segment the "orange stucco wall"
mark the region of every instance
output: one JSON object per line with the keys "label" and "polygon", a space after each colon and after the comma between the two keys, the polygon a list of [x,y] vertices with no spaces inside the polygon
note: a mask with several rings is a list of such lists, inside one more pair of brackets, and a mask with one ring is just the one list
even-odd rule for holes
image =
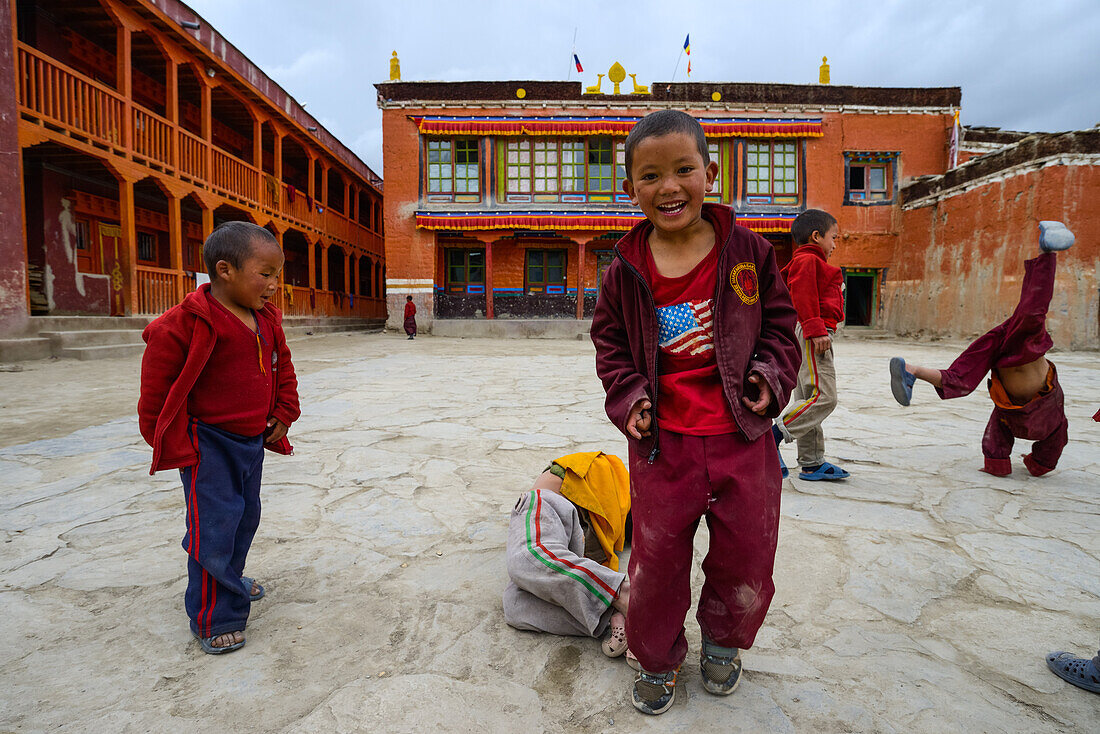
{"label": "orange stucco wall", "polygon": [[1076,235],[1075,247],[1059,255],[1058,276],[1046,325],[1059,349],[1097,348],[1098,342],[1098,286],[1100,282],[1100,221],[1090,207],[1100,196],[1100,162],[1087,163],[1050,165],[1037,169],[1023,166],[1001,172],[987,181],[974,181],[972,189],[934,199],[910,202],[900,214],[901,225],[892,268],[884,288],[886,327],[894,332],[969,337],[982,333],[1009,316],[1019,297],[1024,260],[1038,255],[1039,220],[1062,220]]}
{"label": "orange stucco wall", "polygon": [[[838,219],[843,239],[832,259],[838,266],[884,268],[891,267],[899,226],[896,206],[844,205],[844,152],[849,151],[901,152],[896,179],[899,185],[912,176],[943,173],[946,169],[951,116],[947,114],[887,113],[800,112],[822,118],[824,137],[805,139],[804,205],[829,211]],[[429,327],[433,314],[432,283],[443,284],[443,264],[434,232],[416,228],[415,215],[419,202],[419,132],[409,115],[420,114],[467,116],[474,115],[608,115],[610,109],[514,107],[510,108],[434,107],[429,110],[406,108],[383,108],[383,154],[385,162],[385,221],[389,315],[389,325],[399,327],[406,294],[413,294],[422,323]],[[523,287],[522,256],[513,244],[494,246],[493,280],[496,288]],[[576,287],[575,244],[564,242],[570,250],[568,287]],[[745,112],[734,110],[686,110],[698,116],[736,116]],[[586,266],[586,288],[595,286],[595,256],[590,254],[590,269]],[[616,107],[614,115],[641,116],[652,110]],[[482,192],[486,192],[489,166],[482,162]],[[734,163],[735,175],[742,180],[744,172],[739,160]],[[471,209],[485,207],[486,193],[481,204],[468,204]]]}

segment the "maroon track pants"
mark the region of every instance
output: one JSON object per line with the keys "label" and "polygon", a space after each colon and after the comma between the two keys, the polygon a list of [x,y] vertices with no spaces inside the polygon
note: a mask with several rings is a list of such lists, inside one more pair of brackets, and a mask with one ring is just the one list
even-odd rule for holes
{"label": "maroon track pants", "polygon": [[[1048,252],[1025,262],[1025,274],[1017,307],[1008,319],[976,340],[945,370],[941,370],[942,387],[936,389],[941,398],[948,399],[968,395],[978,386],[989,371],[995,368],[1019,366],[1041,358],[1052,347],[1052,340],[1045,328],[1045,319],[1053,291],[1057,260],[1056,253]],[[1000,476],[1011,473],[1010,457],[1015,438],[1034,440],[1032,453],[1025,457],[1025,465],[1033,475],[1039,476],[1054,469],[1068,440],[1068,423],[1064,414],[1064,397],[1052,363],[1053,389],[1017,409],[1008,410],[995,406],[985,431],[982,446],[985,457],[985,471]]]}
{"label": "maroon track pants", "polygon": [[701,566],[705,576],[696,617],[704,634],[721,647],[751,648],[774,594],[772,576],[779,524],[781,478],[774,441],[769,433],[750,443],[737,433],[700,437],[664,431],[660,433],[661,451],[653,464],[648,463],[646,453],[630,442],[631,505],[634,527],[629,567],[631,594],[626,631],[631,649],[647,672],[665,672],[677,669],[688,653],[683,624],[691,602],[690,580],[693,555],[693,540],[700,518],[706,517],[711,543]]}

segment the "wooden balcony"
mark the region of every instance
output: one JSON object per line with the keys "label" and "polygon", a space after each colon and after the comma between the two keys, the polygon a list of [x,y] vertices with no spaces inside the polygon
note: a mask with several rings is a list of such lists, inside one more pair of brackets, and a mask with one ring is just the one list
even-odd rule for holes
{"label": "wooden balcony", "polygon": [[[328,244],[338,244],[351,256],[370,255],[376,263],[384,258],[382,236],[297,189],[251,163],[241,159],[166,118],[139,105],[112,88],[86,76],[20,41],[17,47],[17,101],[22,125],[33,127],[38,140],[49,139],[107,159],[119,159],[147,168],[150,176],[178,180],[205,194],[212,194],[228,203],[250,211],[260,225],[277,218],[281,229],[292,227]],[[135,301],[131,306],[134,313],[158,313],[177,302],[193,287],[182,270],[136,266],[133,277],[137,284]],[[302,315],[315,314],[385,316],[383,299],[356,296],[353,304],[328,292],[314,290],[313,307],[306,311],[310,289],[294,289],[306,292],[295,297],[291,313]]]}

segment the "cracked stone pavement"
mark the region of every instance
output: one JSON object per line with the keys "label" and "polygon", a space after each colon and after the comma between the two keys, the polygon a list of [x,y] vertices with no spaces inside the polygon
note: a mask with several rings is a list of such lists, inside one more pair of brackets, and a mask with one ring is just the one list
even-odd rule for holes
{"label": "cracked stone pavement", "polygon": [[[149,731],[434,732],[768,731],[773,732],[1092,732],[1100,718],[1100,697],[1072,687],[1046,671],[1043,655],[1054,649],[1094,655],[1100,632],[1100,425],[1089,420],[1100,399],[1100,364],[1095,353],[1053,353],[1067,398],[1071,440],[1056,472],[1037,480],[1023,470],[1018,442],[1013,475],[1000,479],[981,473],[980,438],[991,406],[983,388],[967,398],[943,402],[922,382],[907,410],[890,398],[886,360],[898,353],[917,363],[945,367],[962,345],[843,337],[836,343],[840,406],[825,424],[828,456],[854,473],[844,483],[785,481],[773,603],[755,647],[743,655],[747,677],[735,695],[721,699],[702,692],[696,660],[700,633],[688,615],[689,660],[681,680],[688,695],[663,717],[641,717],[626,700],[633,674],[622,661],[603,658],[596,641],[520,632],[507,627],[500,611],[508,510],[548,460],[566,453],[599,449],[625,457],[625,442],[606,420],[588,341],[441,339],[340,333],[291,342],[301,381],[303,418],[291,428],[295,457],[266,457],[262,521],[246,569],[267,587],[267,597],[253,606],[246,647],[230,656],[207,657],[191,638],[181,604],[185,584],[184,507],[177,474],[147,475],[150,453],[135,424],[139,359],[32,363],[0,377],[0,731]],[[705,527],[695,542],[700,559],[706,547]]]}

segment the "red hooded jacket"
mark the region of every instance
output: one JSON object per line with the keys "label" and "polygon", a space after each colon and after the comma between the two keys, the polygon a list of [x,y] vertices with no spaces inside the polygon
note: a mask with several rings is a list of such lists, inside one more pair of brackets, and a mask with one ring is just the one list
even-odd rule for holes
{"label": "red hooded jacket", "polygon": [[[211,286],[205,284],[186,296],[182,303],[170,309],[147,326],[142,336],[147,344],[142,361],[141,392],[138,404],[139,427],[143,438],[154,448],[150,475],[157,471],[195,465],[199,457],[187,433],[187,408],[188,396],[213,351],[216,338],[206,294]],[[296,377],[281,325],[282,313],[268,302],[256,315],[270,323],[275,336],[274,349],[277,355],[277,368],[273,382],[269,415],[289,427],[300,415]],[[265,444],[265,448],[281,454],[290,454],[293,448],[286,437],[274,444]]]}
{"label": "red hooded jacket", "polygon": [[[802,360],[795,334],[796,313],[779,272],[772,246],[760,236],[734,223],[733,210],[723,205],[704,204],[703,215],[713,226],[719,251],[718,281],[715,285],[713,334],[715,355],[724,393],[742,435],[751,442],[770,429],[772,421],[787,404]],[[653,460],[659,451],[658,430],[661,415],[656,400],[658,380],[659,324],[651,289],[642,275],[646,242],[652,227],[648,220],[637,225],[615,245],[616,256],[606,272],[593,318],[591,336],[596,348],[596,370],[606,390],[605,409],[613,424],[633,441],[625,429],[630,410],[642,397],[651,400],[655,426],[643,444]],[[766,380],[774,396],[763,417],[743,406],[741,397],[757,398],[756,390],[746,378],[754,370]]]}
{"label": "red hooded jacket", "polygon": [[791,295],[805,338],[826,336],[828,330],[833,330],[844,317],[844,299],[842,289],[843,276],[840,268],[829,264],[822,249],[817,244],[803,244],[796,249],[791,260],[781,271]]}

